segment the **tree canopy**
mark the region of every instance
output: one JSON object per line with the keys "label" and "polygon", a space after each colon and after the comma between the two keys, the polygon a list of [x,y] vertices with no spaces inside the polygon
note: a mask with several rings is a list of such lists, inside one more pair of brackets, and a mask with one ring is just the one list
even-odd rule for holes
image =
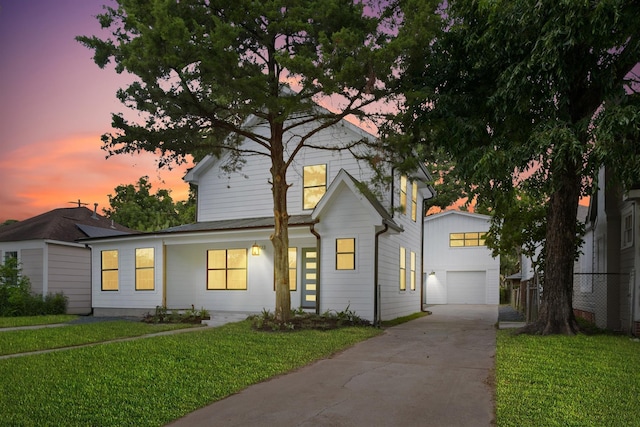
{"label": "tree canopy", "polygon": [[174,202],[168,189],[159,189],[152,195],[151,190],[152,186],[147,176],[142,176],[136,184],[120,185],[116,187],[114,195],[108,194],[110,208],[103,209],[104,214],[118,223],[132,229],[140,231],[155,231],[179,225],[195,222],[195,196],[192,190],[189,200]]}
{"label": "tree canopy", "polygon": [[[441,148],[455,163],[456,171],[478,203],[490,209],[496,223],[503,227],[494,244],[499,247],[505,236],[514,243],[544,238],[544,288],[540,320],[528,330],[537,333],[575,333],[577,329],[572,310],[572,271],[579,233],[576,221],[579,197],[589,195],[598,169],[606,164],[625,185],[640,179],[640,163],[638,138],[640,126],[640,101],[637,91],[637,74],[632,71],[640,59],[640,4],[634,1],[470,0],[451,0],[440,5],[408,0],[397,3],[405,12],[400,36],[405,42],[400,89],[406,98],[404,109],[391,130],[403,134],[400,146],[419,145],[423,154]],[[439,20],[439,33],[434,37],[420,32],[421,25],[432,25]]]}
{"label": "tree canopy", "polygon": [[[387,15],[384,2],[354,2],[350,0],[274,0],[257,2],[252,0],[223,1],[219,0],[117,0],[117,8],[108,7],[98,20],[112,34],[105,38],[82,36],[77,39],[95,52],[94,61],[102,68],[113,60],[117,73],[131,73],[137,80],[117,93],[121,102],[139,113],[139,117],[127,120],[121,112],[111,115],[115,132],[103,135],[104,147],[110,154],[149,151],[162,155],[161,164],[184,160],[187,156],[205,152],[221,155],[231,153],[229,168],[238,169],[249,156],[265,156],[269,158],[274,206],[275,229],[273,235],[276,293],[276,316],[283,321],[290,315],[288,275],[288,227],[286,171],[296,155],[318,131],[331,126],[348,116],[375,120],[381,113],[375,104],[390,96],[391,83],[398,75],[392,71],[396,53],[391,49],[395,23],[393,14]],[[253,117],[270,130],[266,135],[247,126],[248,117]],[[314,104],[331,97],[331,111],[315,108]],[[258,147],[250,150],[241,145],[243,138],[252,141]],[[297,133],[296,141],[282,141],[286,132]],[[362,141],[353,141],[335,149],[350,149]]]}

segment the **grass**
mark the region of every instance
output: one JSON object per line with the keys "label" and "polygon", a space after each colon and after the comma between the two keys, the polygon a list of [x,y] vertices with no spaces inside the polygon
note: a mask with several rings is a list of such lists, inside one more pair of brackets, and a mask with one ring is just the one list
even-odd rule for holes
{"label": "grass", "polygon": [[640,405],[638,399],[640,393],[640,343],[624,336],[605,335],[551,336],[547,337],[522,335],[514,336],[508,330],[498,331],[496,361],[496,401],[497,423],[498,427],[525,426],[545,427],[550,426],[610,427],[640,426]]}
{"label": "grass", "polygon": [[18,327],[39,325],[63,323],[76,319],[78,315],[47,315],[43,316],[34,316],[12,317],[0,317],[0,328]]}
{"label": "grass", "polygon": [[82,345],[129,337],[133,337],[170,330],[191,327],[187,324],[145,324],[141,322],[119,321],[110,321],[88,324],[72,325],[60,327],[10,331],[0,332],[0,355],[4,355]]}
{"label": "grass", "polygon": [[381,321],[382,327],[389,327],[396,326],[400,324],[404,323],[429,315],[429,312],[417,312],[410,315],[396,318],[391,320]]}
{"label": "grass", "polygon": [[374,328],[352,327],[328,331],[307,330],[294,333],[268,333],[252,331],[249,320],[184,334],[169,335],[2,360],[0,366],[0,425],[41,426],[84,426],[89,425],[112,426],[161,426],[198,408],[237,392],[250,385],[303,366],[320,358],[326,357],[355,343],[382,332]]}

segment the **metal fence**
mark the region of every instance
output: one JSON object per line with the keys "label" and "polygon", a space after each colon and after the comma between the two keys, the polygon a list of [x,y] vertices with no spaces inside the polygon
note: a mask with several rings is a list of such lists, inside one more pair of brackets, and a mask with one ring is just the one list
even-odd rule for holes
{"label": "metal fence", "polygon": [[[629,275],[617,273],[575,273],[573,277],[573,306],[575,314],[603,329],[619,329],[621,317],[625,317],[624,309],[621,309],[619,294],[621,287],[629,281]],[[536,274],[532,280],[520,282],[511,288],[511,305],[524,314],[527,322],[537,321],[543,288],[542,278]]]}
{"label": "metal fence", "polygon": [[620,294],[627,285],[629,280],[629,274],[613,273],[575,273],[573,284],[573,307],[576,315],[585,319],[603,329],[621,329],[621,322],[623,318],[627,317],[626,306],[622,301]]}

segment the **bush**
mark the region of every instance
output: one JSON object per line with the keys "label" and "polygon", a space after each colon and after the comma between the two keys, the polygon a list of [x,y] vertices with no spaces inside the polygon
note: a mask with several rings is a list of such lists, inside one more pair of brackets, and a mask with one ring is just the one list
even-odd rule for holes
{"label": "bush", "polygon": [[26,316],[54,314],[65,314],[67,309],[68,299],[62,293],[50,294],[44,297],[39,294],[32,294],[30,281],[28,277],[22,274],[20,266],[15,258],[7,258],[4,264],[0,265],[0,317]]}

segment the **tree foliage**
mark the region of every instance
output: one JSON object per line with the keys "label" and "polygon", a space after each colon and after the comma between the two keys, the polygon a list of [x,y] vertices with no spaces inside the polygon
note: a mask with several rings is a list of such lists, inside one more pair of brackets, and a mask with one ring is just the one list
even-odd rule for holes
{"label": "tree foliage", "polygon": [[116,187],[114,195],[108,194],[110,208],[103,209],[103,213],[116,222],[129,228],[141,231],[155,231],[179,225],[195,222],[195,196],[191,190],[189,200],[174,202],[168,189],[159,189],[152,195],[151,190],[152,186],[149,182],[148,176],[142,176],[136,184],[120,185]]}
{"label": "tree foliage", "polygon": [[[393,128],[405,134],[401,145],[421,145],[424,153],[436,148],[443,149],[455,162],[456,170],[480,205],[490,207],[495,223],[503,228],[493,228],[496,249],[541,239],[545,242],[544,289],[540,320],[528,330],[538,333],[574,333],[577,329],[572,310],[572,271],[579,233],[576,218],[579,197],[589,194],[597,170],[604,165],[614,169],[622,182],[629,184],[640,177],[638,134],[640,123],[634,67],[640,60],[640,4],[634,1],[468,0],[451,0],[439,6],[409,0],[398,2],[404,11],[405,24],[400,35],[406,42],[402,65],[401,91],[406,95],[405,109]],[[430,24],[439,19],[440,30],[436,37],[420,38],[419,29],[422,21]]]}
{"label": "tree foliage", "polygon": [[[111,154],[145,151],[156,152],[162,156],[161,164],[184,161],[186,156],[206,152],[221,156],[228,153],[229,170],[237,170],[250,157],[263,156],[269,159],[274,207],[275,228],[273,235],[276,293],[276,316],[283,320],[291,314],[288,280],[288,227],[286,171],[299,151],[308,145],[313,135],[349,116],[362,120],[378,118],[376,103],[390,95],[391,81],[397,79],[391,66],[397,54],[391,49],[396,16],[384,12],[384,2],[356,2],[350,0],[274,0],[258,2],[251,0],[222,1],[218,0],[117,0],[117,8],[108,7],[98,18],[103,28],[112,32],[108,38],[78,37],[79,41],[95,51],[94,60],[101,68],[113,60],[117,72],[135,75],[137,80],[117,94],[122,103],[140,113],[134,120],[127,120],[121,112],[112,116],[115,132],[103,136],[104,148]],[[332,99],[330,111],[316,108],[314,103],[328,98]],[[352,141],[331,149],[352,149],[362,141]],[[247,127],[249,117],[256,118],[259,126]],[[283,141],[285,133],[296,134],[295,140]],[[240,145],[243,139],[250,140],[255,148]],[[260,127],[269,129],[266,133],[255,130]]]}

